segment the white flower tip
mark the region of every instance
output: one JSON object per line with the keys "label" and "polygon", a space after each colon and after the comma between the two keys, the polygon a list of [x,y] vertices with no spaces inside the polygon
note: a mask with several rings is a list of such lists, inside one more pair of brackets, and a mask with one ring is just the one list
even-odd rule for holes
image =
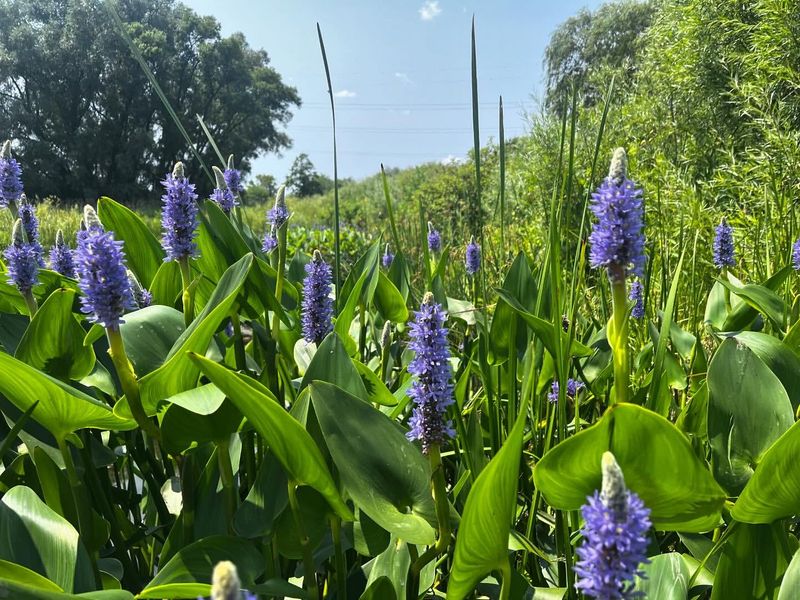
{"label": "white flower tip", "polygon": [[423,297],[422,304],[428,304],[428,305],[432,304],[436,301],[432,292],[426,292],[424,296]]}
{"label": "white flower tip", "polygon": [[212,579],[211,600],[234,600],[239,598],[241,586],[236,567],[231,561],[221,561],[216,564],[213,570]]}
{"label": "white flower tip", "polygon": [[618,186],[627,177],[627,155],[625,149],[621,147],[617,147],[614,151],[611,162],[609,172],[609,176]]}
{"label": "white flower tip", "polygon": [[84,206],[83,215],[83,224],[86,230],[96,227],[102,229],[103,229],[102,224],[95,210],[92,206],[88,204]]}
{"label": "white flower tip", "polygon": [[58,229],[56,234],[55,241],[55,245],[57,246],[61,246],[65,245],[64,235],[62,230]]}
{"label": "white flower tip", "polygon": [[184,164],[180,161],[175,163],[172,173],[173,178],[180,179],[185,178]]}
{"label": "white flower tip", "polygon": [[7,159],[11,157],[11,140],[9,139],[4,142],[0,151],[0,157]]}
{"label": "white flower tip", "polygon": [[13,226],[12,235],[13,242],[16,244],[21,244],[25,242],[25,231],[21,219],[16,219]]}
{"label": "white flower tip", "polygon": [[383,348],[387,348],[391,342],[391,321],[387,320],[384,325],[382,332],[381,339],[381,345]]}
{"label": "white flower tip", "polygon": [[275,200],[275,209],[280,207],[284,208],[286,207],[285,196],[285,192],[286,186],[282,184],[278,189],[276,193]]}
{"label": "white flower tip", "polygon": [[613,453],[607,451],[603,453],[601,461],[602,475],[602,485],[601,494],[603,502],[612,510],[621,511],[625,511],[625,494],[627,489],[622,471]]}
{"label": "white flower tip", "polygon": [[233,169],[234,167],[234,155],[230,154],[227,161],[227,169]]}
{"label": "white flower tip", "polygon": [[224,175],[222,170],[216,166],[211,166],[215,177],[215,184],[216,188],[223,190],[225,189],[226,185],[224,178]]}

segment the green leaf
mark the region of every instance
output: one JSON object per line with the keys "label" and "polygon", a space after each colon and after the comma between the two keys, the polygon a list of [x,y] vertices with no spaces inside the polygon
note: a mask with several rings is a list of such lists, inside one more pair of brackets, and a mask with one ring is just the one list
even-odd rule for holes
{"label": "green leaf", "polygon": [[162,263],[154,277],[148,289],[152,296],[152,305],[163,305],[173,307],[182,293],[182,285],[179,265],[175,260]]}
{"label": "green leaf", "polygon": [[72,309],[76,294],[73,290],[60,289],[50,295],[34,316],[20,341],[15,353],[17,359],[56,378],[63,380],[79,380],[91,373],[95,363],[95,354],[92,348],[82,345],[85,332],[73,314]]}
{"label": "green leaf", "polygon": [[456,545],[447,593],[447,600],[460,600],[466,597],[488,572],[498,570],[503,573],[504,585],[511,585],[508,552],[509,533],[515,510],[520,457],[522,453],[523,432],[527,412],[523,405],[516,423],[500,450],[483,470],[474,483],[467,499],[456,540]]}
{"label": "green leaf", "polygon": [[[4,560],[0,560],[0,581],[12,581],[24,585],[47,591],[58,592],[63,592],[62,588],[45,577],[36,572],[18,564]],[[2,591],[2,583],[0,583],[0,591]]]}
{"label": "green leaf", "polygon": [[[199,375],[199,367],[188,358],[188,352],[205,353],[217,328],[228,316],[244,283],[253,261],[253,254],[248,254],[226,270],[202,311],[174,343],[164,362],[159,368],[140,379],[140,387],[142,403],[148,415],[154,415],[161,401],[196,386]],[[122,398],[114,408],[115,413],[126,416],[131,414],[126,400]]]}
{"label": "green leaf", "polygon": [[350,356],[354,355],[357,351],[356,343],[349,334],[350,328],[358,306],[361,293],[367,279],[368,272],[366,270],[355,283],[351,293],[347,298],[346,303],[337,316],[334,326],[334,331],[340,337]]}
{"label": "green leaf", "polygon": [[430,491],[430,468],[428,462],[416,446],[407,440],[400,428],[382,413],[360,399],[329,383],[316,381],[310,385],[312,402],[326,443],[345,487],[359,508],[380,526],[410,543],[427,544],[434,542],[435,509]]}
{"label": "green leaf", "polygon": [[651,557],[649,563],[641,566],[646,576],[643,578],[637,577],[635,581],[636,591],[643,593],[643,598],[649,598],[661,600],[688,600],[688,584],[691,574],[682,556],[676,552],[671,552]]}
{"label": "green leaf", "polygon": [[324,496],[334,511],[346,520],[353,520],[353,515],[341,499],[320,451],[309,434],[298,421],[288,414],[268,390],[256,382],[196,354],[191,354],[190,358],[220,390],[224,392],[266,440],[275,455],[291,478],[300,484],[312,486]]}
{"label": "green leaf", "polygon": [[163,566],[155,577],[136,598],[177,599],[210,595],[210,582],[213,569],[216,563],[225,560],[231,561],[237,566],[237,570],[244,587],[250,587],[263,571],[264,559],[249,541],[225,536],[211,536],[193,543],[183,548]]}
{"label": "green leaf", "polygon": [[764,453],[758,466],[733,507],[732,514],[738,521],[759,524],[766,524],[800,512],[800,473],[797,468],[797,458],[800,454],[800,422],[797,422],[785,433]]}
{"label": "green leaf", "polygon": [[[757,284],[746,284],[739,287],[728,281],[719,278],[720,283],[732,293],[739,297],[751,308],[767,316],[778,329],[782,329],[785,314],[787,310],[786,304],[775,292],[768,288]],[[731,319],[737,315],[733,313],[725,322],[723,327],[727,330],[734,329],[740,323]]]}
{"label": "green leaf", "polygon": [[735,528],[723,546],[712,589],[711,600],[767,600],[775,598],[779,589],[781,578],[789,563],[788,542],[781,522],[770,525],[753,525],[734,523]]}
{"label": "green leaf", "polygon": [[63,592],[57,592],[29,586],[22,583],[0,577],[0,597],[16,600],[133,600],[134,596],[129,592],[124,590],[114,589],[95,591],[78,594],[70,594]]}
{"label": "green leaf", "polygon": [[784,575],[781,585],[777,600],[795,600],[798,590],[800,590],[800,551],[796,551]]}
{"label": "green leaf", "polygon": [[322,341],[304,375],[299,388],[301,390],[308,386],[311,382],[317,380],[331,383],[366,402],[371,401],[364,383],[340,336],[336,332],[332,332]]}
{"label": "green leaf", "polygon": [[0,559],[21,565],[45,577],[64,590],[71,593],[93,589],[94,583],[89,557],[80,540],[78,533],[69,522],[49,508],[31,489],[24,486],[15,486],[0,499],[0,530],[3,534],[0,538]]}
{"label": "green leaf", "polygon": [[751,476],[762,455],[795,421],[791,403],[781,382],[754,352],[734,339],[726,339],[720,346],[709,365],[708,378],[709,394],[708,415],[708,435],[712,452],[712,469],[717,480],[733,495],[738,494]]}
{"label": "green leaf", "polygon": [[378,281],[373,299],[375,306],[384,319],[397,323],[404,323],[409,319],[409,314],[405,300],[400,292],[384,273],[379,271]]}
{"label": "green leaf", "polygon": [[171,307],[159,305],[153,305],[125,315],[124,322],[120,326],[120,330],[125,346],[126,353],[134,367],[137,377],[141,378],[155,370],[162,365],[174,344],[178,340],[185,330],[183,314]]}
{"label": "green leaf", "polygon": [[246,538],[255,538],[272,535],[275,521],[288,505],[288,481],[285,473],[273,454],[268,454],[262,461],[257,473],[256,478],[245,500],[240,506],[234,516],[234,528],[237,534]]}
{"label": "green leaf", "polygon": [[800,359],[787,344],[773,336],[758,332],[742,331],[734,336],[737,341],[745,345],[756,354],[781,382],[791,402],[793,408],[800,406],[800,380],[797,376],[800,371]]}
{"label": "green leaf", "polygon": [[359,600],[397,600],[396,592],[391,580],[387,576],[383,575],[374,580],[359,598]]}
{"label": "green leaf", "polygon": [[546,453],[534,469],[534,482],[552,507],[563,510],[578,510],[590,495],[601,486],[601,457],[603,452],[612,451],[624,473],[627,486],[638,494],[651,510],[651,519],[657,529],[696,532],[708,531],[718,525],[726,494],[714,480],[704,464],[696,456],[687,438],[669,421],[647,409],[631,404],[618,404],[608,409],[597,423],[559,444]]}
{"label": "green leaf", "polygon": [[161,245],[147,226],[135,212],[105,196],[99,199],[97,205],[98,215],[105,228],[114,232],[116,239],[124,241],[124,249],[129,268],[133,271],[144,287],[148,288],[162,264],[164,255]]}
{"label": "green leaf", "polygon": [[[491,323],[491,332],[489,336],[489,359],[492,364],[501,364],[508,359],[512,350],[520,354],[524,352],[527,339],[527,333],[526,328],[522,327],[515,310],[501,297],[498,301]],[[526,257],[523,252],[519,252],[505,277],[502,287],[510,296],[519,302],[522,309],[530,313],[535,310],[536,286]],[[516,332],[515,339],[511,340],[509,334],[512,330]]]}
{"label": "green leaf", "polygon": [[20,410],[25,411],[38,401],[31,417],[43,426],[57,439],[63,439],[70,433],[83,428],[93,428],[119,431],[132,429],[135,425],[134,420],[117,417],[108,406],[81,392],[47,375],[4,353],[0,353],[0,393]]}

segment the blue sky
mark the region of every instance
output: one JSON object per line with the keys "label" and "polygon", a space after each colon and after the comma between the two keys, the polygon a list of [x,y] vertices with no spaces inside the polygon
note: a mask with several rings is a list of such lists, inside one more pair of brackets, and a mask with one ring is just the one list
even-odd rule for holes
{"label": "blue sky", "polygon": [[331,122],[323,68],[316,32],[316,21],[322,27],[336,99],[339,176],[360,178],[376,172],[381,164],[398,167],[465,156],[472,144],[470,100],[470,22],[474,13],[476,21],[481,137],[483,142],[497,135],[497,102],[501,93],[504,99],[506,135],[510,137],[525,132],[525,113],[538,110],[536,99],[542,88],[542,55],[552,30],[583,7],[595,8],[600,0],[499,0],[491,1],[437,0],[350,0],[324,1],[182,0],[198,12],[215,16],[221,22],[224,35],[241,30],[251,46],[265,49],[286,82],[297,88],[303,102],[286,129],[294,144],[279,157],[271,154],[257,159],[252,173],[271,173],[282,181],[296,155],[305,151],[320,172],[332,175]]}

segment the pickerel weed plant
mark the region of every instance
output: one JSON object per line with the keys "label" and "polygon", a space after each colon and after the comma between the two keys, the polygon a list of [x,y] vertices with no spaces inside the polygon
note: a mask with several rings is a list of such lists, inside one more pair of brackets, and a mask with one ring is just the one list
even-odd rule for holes
{"label": "pickerel weed plant", "polygon": [[[90,598],[102,600],[211,598],[221,600],[268,598],[406,600],[634,598],[736,600],[797,598],[799,586],[800,444],[800,339],[796,231],[763,238],[768,263],[754,268],[740,238],[748,215],[730,212],[737,236],[724,221],[712,245],[713,226],[687,219],[677,240],[663,239],[659,190],[641,178],[641,149],[605,151],[607,99],[587,172],[575,168],[581,146],[577,97],[564,105],[557,167],[543,231],[524,248],[515,248],[513,236],[498,238],[491,196],[482,186],[506,165],[481,162],[475,36],[473,31],[474,180],[469,238],[432,225],[448,221],[419,201],[415,221],[398,229],[391,190],[384,178],[387,225],[354,253],[341,241],[364,239],[340,227],[337,200],[332,222],[298,232],[281,187],[268,214],[252,220],[232,156],[208,173],[210,197],[194,189],[206,171],[198,159],[179,164],[164,178],[159,239],[137,213],[105,196],[84,209],[80,230],[59,232],[45,265],[38,219],[44,206],[24,197],[22,170],[6,144],[0,154],[0,201],[11,235],[0,269],[0,598],[31,600]],[[505,191],[496,218],[506,224]],[[318,30],[329,87],[331,72]]]}

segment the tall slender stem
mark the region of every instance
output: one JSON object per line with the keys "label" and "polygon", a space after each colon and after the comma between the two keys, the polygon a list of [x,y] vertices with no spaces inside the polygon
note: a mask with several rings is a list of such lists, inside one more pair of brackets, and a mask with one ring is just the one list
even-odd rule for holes
{"label": "tall slender stem", "polygon": [[30,317],[32,320],[38,309],[38,304],[31,290],[26,290],[28,291],[21,293],[24,299],[29,313]]}
{"label": "tall slender stem", "polygon": [[417,574],[421,573],[422,568],[446,550],[450,542],[451,529],[450,524],[450,510],[447,495],[443,464],[442,464],[439,444],[432,444],[428,450],[428,454],[431,466],[432,476],[432,492],[435,504],[439,530],[436,544],[428,548],[413,565],[413,571]]}
{"label": "tall slender stem", "polygon": [[137,379],[132,366],[126,354],[122,337],[118,328],[106,328],[106,332],[109,343],[109,353],[112,359],[124,393],[127,399],[132,415],[141,429],[154,441],[160,441],[160,431],[152,419],[148,418],[141,401],[140,392]]}
{"label": "tall slender stem", "polygon": [[608,333],[608,338],[612,347],[614,374],[614,392],[611,403],[627,402],[629,390],[628,337],[628,302],[626,282],[623,273],[610,272],[610,279],[612,292],[613,312]]}
{"label": "tall slender stem", "polygon": [[188,257],[182,257],[178,262],[180,269],[183,289],[182,298],[184,318],[186,328],[190,325],[194,318],[194,295],[191,286],[191,270]]}
{"label": "tall slender stem", "polygon": [[[277,251],[276,280],[275,297],[278,303],[281,302],[283,291],[287,244],[287,226],[285,222],[277,231],[278,243]],[[272,322],[272,335],[277,346],[278,338],[280,331],[280,321],[278,313],[274,311]]]}
{"label": "tall slender stem", "polygon": [[297,483],[293,481],[289,481],[288,486],[288,498],[300,539],[303,554],[304,568],[304,584],[312,600],[317,600],[320,598],[316,576],[316,570],[314,562],[310,540],[306,533],[300,508],[296,493],[297,487]]}
{"label": "tall slender stem", "polygon": [[335,554],[335,562],[337,589],[337,598],[347,599],[347,570],[345,556],[343,549],[341,537],[341,519],[337,516],[331,517],[331,528]]}
{"label": "tall slender stem", "polygon": [[236,491],[234,485],[234,478],[230,456],[229,445],[228,438],[216,442],[218,463],[220,471],[220,477],[223,488],[224,502],[226,513],[226,520],[229,533],[233,533],[233,519],[237,504]]}

